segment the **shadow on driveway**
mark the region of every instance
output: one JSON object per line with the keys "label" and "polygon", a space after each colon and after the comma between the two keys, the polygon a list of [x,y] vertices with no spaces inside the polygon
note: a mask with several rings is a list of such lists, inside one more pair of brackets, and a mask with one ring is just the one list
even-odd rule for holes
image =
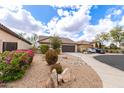
{"label": "shadow on driveway", "polygon": [[98,55],[100,56],[95,56],[94,58],[99,61],[103,63],[107,64],[111,66],[119,69],[123,71],[124,71],[124,55]]}

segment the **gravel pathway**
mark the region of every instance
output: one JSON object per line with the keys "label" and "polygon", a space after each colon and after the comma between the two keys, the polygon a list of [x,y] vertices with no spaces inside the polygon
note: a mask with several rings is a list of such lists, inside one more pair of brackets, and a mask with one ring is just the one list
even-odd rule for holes
{"label": "gravel pathway", "polygon": [[[61,54],[63,55],[59,55],[59,59],[58,62],[60,62],[62,64],[63,68],[70,68],[72,72],[76,79],[74,80],[76,81],[71,81],[67,83],[65,83],[58,87],[67,88],[83,88],[88,87],[88,88],[92,87],[92,88],[96,87],[97,88],[102,87],[102,82],[101,80],[95,71],[89,66],[84,62],[82,62],[82,60],[80,58],[72,56],[65,54]],[[13,82],[7,83],[7,87],[22,88],[42,88],[42,82],[46,81],[49,78],[50,74],[50,68],[46,63],[44,57],[44,55],[39,54],[35,54],[31,67],[29,68],[25,74],[24,78],[21,79]]]}

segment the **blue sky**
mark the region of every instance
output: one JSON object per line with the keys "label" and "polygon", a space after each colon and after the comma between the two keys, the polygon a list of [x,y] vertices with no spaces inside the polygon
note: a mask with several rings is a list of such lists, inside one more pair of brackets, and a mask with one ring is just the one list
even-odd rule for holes
{"label": "blue sky", "polygon": [[[58,12],[57,14],[57,9],[51,6],[47,5],[26,5],[28,6],[24,6],[23,8],[31,12],[31,13],[36,19],[41,21],[42,22],[46,24],[54,17],[59,17]],[[120,9],[121,7],[122,6],[108,5],[101,5],[95,6],[95,5],[91,8],[90,13],[91,17],[92,15],[92,19],[90,20],[91,24],[98,24],[99,19],[104,18],[106,15],[107,14],[111,12],[112,10],[110,9],[117,8],[115,9]],[[61,8],[64,10],[71,11],[72,9],[67,7],[65,8]],[[117,18],[119,19],[114,19],[114,18],[111,20],[115,21],[113,20],[118,20],[122,17]],[[74,11],[77,11],[75,8]],[[121,15],[124,15],[124,11],[123,14]]]}
{"label": "blue sky", "polygon": [[52,18],[56,16],[58,16],[57,11],[58,10],[50,6],[46,5],[30,5],[22,7],[28,11],[30,11],[33,16],[38,20],[39,20],[44,23],[46,23],[50,21],[51,19]]}
{"label": "blue sky", "polygon": [[18,6],[0,6],[0,14],[1,14],[0,18],[0,22],[6,26],[12,29],[13,31],[18,32],[35,33],[39,35],[45,35],[49,36],[55,34],[60,35],[58,36],[70,38],[76,41],[79,40],[86,40],[90,41],[94,39],[96,35],[97,34],[103,32],[107,32],[111,30],[114,26],[119,25],[124,25],[124,6],[106,5],[83,6],[79,5],[67,6],[59,6],[41,5],[23,5]]}

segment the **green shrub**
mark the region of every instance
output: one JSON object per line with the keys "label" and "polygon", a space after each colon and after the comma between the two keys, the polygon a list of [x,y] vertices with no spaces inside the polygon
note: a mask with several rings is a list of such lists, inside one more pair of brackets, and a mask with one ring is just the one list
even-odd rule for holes
{"label": "green shrub", "polygon": [[51,66],[51,73],[53,69],[56,69],[57,73],[60,74],[64,71],[63,70],[62,67],[60,63],[56,64],[55,64]]}
{"label": "green shrub", "polygon": [[20,78],[24,75],[26,69],[29,64],[25,62],[22,62],[22,60],[29,60],[24,58],[29,58],[25,55],[28,55],[25,53],[21,53],[11,52],[6,56],[5,60],[2,60],[4,61],[0,63],[0,73],[1,71],[2,75],[0,75],[0,80],[4,82],[7,82],[19,79]]}
{"label": "green shrub", "polygon": [[107,49],[108,53],[120,53],[122,51],[119,49],[108,49],[108,51]]}
{"label": "green shrub", "polygon": [[0,55],[3,61],[4,60],[6,59],[6,55],[7,57],[9,53],[10,55],[10,51],[6,51],[2,53],[0,54],[2,55]]}
{"label": "green shrub", "polygon": [[117,49],[118,48],[115,44],[111,43],[110,45],[110,49]]}
{"label": "green shrub", "polygon": [[11,81],[16,80],[23,77],[27,68],[29,67],[32,60],[30,59],[33,59],[33,55],[34,55],[32,51],[28,50],[18,50],[16,51],[9,52],[5,52],[1,54],[0,55],[0,56],[2,60],[0,63],[0,81],[4,82],[8,82]]}
{"label": "green shrub", "polygon": [[124,54],[124,50],[119,51]]}
{"label": "green shrub", "polygon": [[56,63],[58,60],[58,55],[56,51],[52,49],[51,49],[47,51],[45,57],[48,64],[48,65],[52,65]]}
{"label": "green shrub", "polygon": [[43,46],[43,43],[40,47],[40,50],[42,54],[44,54],[49,50],[49,46],[44,44]]}
{"label": "green shrub", "polygon": [[23,70],[18,66],[17,65],[15,66],[11,64],[12,65],[8,64],[2,71],[3,75],[0,76],[0,80],[6,82],[7,82],[19,79],[20,78],[22,78],[23,74],[24,76],[25,70]]}

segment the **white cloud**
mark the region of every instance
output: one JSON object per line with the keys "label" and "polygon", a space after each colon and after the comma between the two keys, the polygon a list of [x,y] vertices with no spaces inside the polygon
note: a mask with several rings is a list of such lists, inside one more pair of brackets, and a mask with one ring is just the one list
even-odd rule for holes
{"label": "white cloud", "polygon": [[124,15],[119,23],[119,25],[120,25],[124,26]]}
{"label": "white cloud", "polygon": [[[91,41],[95,38],[96,34],[103,32],[109,32],[115,25],[116,27],[117,22],[115,21],[114,23],[111,19],[111,15],[112,17],[113,13],[111,14],[106,15],[104,18],[100,19],[98,24],[94,25],[90,24],[89,22],[91,18],[91,16],[89,16],[90,10],[92,6],[83,6],[81,7],[80,8],[77,12],[74,12],[74,10],[72,14],[69,13],[72,12],[73,11],[68,12],[68,13],[65,17],[64,11],[65,12],[64,10],[59,8],[58,10],[58,14],[63,17],[60,20],[56,21],[56,25],[54,25],[56,32],[57,30],[58,35],[70,38],[76,41],[80,40],[84,40]],[[117,15],[121,14],[120,10],[113,10],[115,11],[114,13],[119,14]],[[80,34],[81,30],[83,34],[81,36]]]}
{"label": "white cloud", "polygon": [[[72,10],[69,11],[63,9],[63,7],[68,7],[66,6],[55,6],[53,7],[57,8],[57,12],[59,16],[60,17],[54,17],[45,25],[40,21],[36,20],[29,11],[25,10],[22,6],[13,6],[13,8],[12,8],[9,6],[0,6],[0,22],[17,32],[21,32],[21,31],[29,33],[32,32],[32,33],[36,33],[39,35],[52,35],[56,34],[62,37],[67,37],[72,39],[76,41],[81,40],[85,40],[89,41],[93,40],[96,34],[103,32],[107,32],[110,31],[118,22],[120,25],[124,25],[124,15],[121,20],[122,21],[112,21],[111,18],[112,15],[120,15],[122,12],[122,10],[118,9],[114,9],[114,12],[108,14],[103,18],[99,20],[98,24],[94,25],[90,24],[90,21],[92,17],[89,14],[92,6],[68,6],[72,8]],[[74,11],[73,9],[77,9],[77,11]],[[83,33],[80,33],[81,32]],[[83,35],[80,35],[81,34]]]}
{"label": "white cloud", "polygon": [[57,11],[59,16],[63,17],[68,16],[69,16],[70,13],[67,11],[62,10],[64,9],[58,9]]}
{"label": "white cloud", "polygon": [[78,9],[79,9],[83,6],[81,5],[54,5],[51,7],[59,9],[65,8]]}
{"label": "white cloud", "polygon": [[122,10],[118,9],[119,10],[114,10],[113,14],[116,15],[120,15],[122,12]]}
{"label": "white cloud", "polygon": [[0,16],[0,22],[2,23],[11,29],[15,30],[13,31],[17,31],[20,30],[21,31],[30,33],[45,30],[46,26],[44,25],[39,21],[34,18],[31,14],[31,13],[22,8],[22,6],[15,6],[14,8],[14,5],[11,9],[9,6],[5,7],[1,6],[0,10],[0,14],[2,14],[2,16]]}
{"label": "white cloud", "polygon": [[109,32],[115,25],[116,27],[117,22],[114,22],[110,20],[112,19],[105,17],[104,19],[100,19],[98,24],[94,25],[87,25],[87,26],[83,32],[84,33],[80,38],[79,36],[78,40],[84,40],[91,41],[96,38],[95,37],[95,36],[100,33],[103,32]]}
{"label": "white cloud", "polygon": [[89,9],[92,7],[90,6],[83,6],[78,10],[80,11],[75,12],[74,11],[72,15],[70,14],[64,17],[63,17],[59,20],[58,21],[56,25],[57,29],[60,34],[64,32],[68,32],[70,35],[76,33],[80,32],[82,30],[89,24],[89,20],[91,19],[91,16],[88,15],[89,11]]}

